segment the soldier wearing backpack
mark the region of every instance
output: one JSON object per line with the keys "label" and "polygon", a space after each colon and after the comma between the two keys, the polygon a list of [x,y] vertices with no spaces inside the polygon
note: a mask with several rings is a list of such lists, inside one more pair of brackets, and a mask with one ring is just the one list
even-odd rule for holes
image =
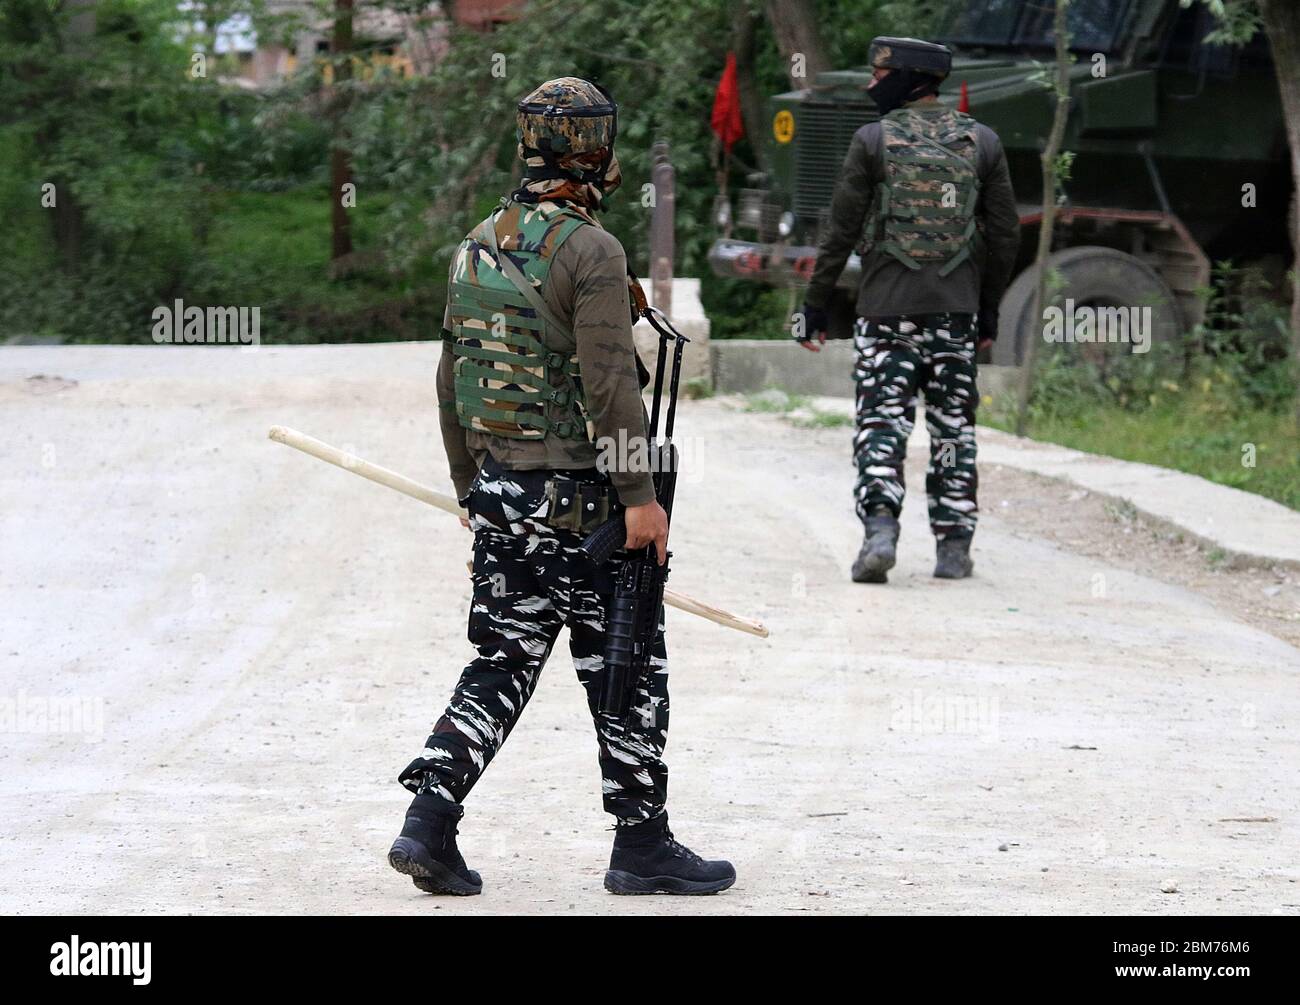
{"label": "soldier wearing backpack", "polygon": [[874,79],[868,89],[882,117],[855,133],[839,178],[813,276],[792,330],[797,341],[815,352],[827,336],[826,306],[851,250],[862,240],[862,275],[855,326],[857,413],[854,453],[857,466],[856,511],[867,531],[852,572],[854,581],[884,583],[896,559],[907,441],[913,427],[917,392],[924,393],[931,451],[926,484],[931,527],[937,542],[936,578],[965,578],[974,568],[969,552],[977,517],[975,418],[977,403],[975,352],[996,338],[998,305],[1014,267],[1019,238],[1019,220],[1005,157],[996,133],[938,100],[937,91],[951,69],[951,54],[945,46],[907,38],[878,37],[869,48]]}

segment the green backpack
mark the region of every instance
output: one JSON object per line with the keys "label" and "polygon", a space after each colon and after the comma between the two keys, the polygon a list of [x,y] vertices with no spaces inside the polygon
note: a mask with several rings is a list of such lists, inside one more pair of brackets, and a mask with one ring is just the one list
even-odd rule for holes
{"label": "green backpack", "polygon": [[878,185],[876,245],[912,270],[943,261],[939,274],[945,277],[970,256],[972,240],[976,231],[975,211],[980,189],[976,160],[975,120],[960,112],[925,113],[902,107],[881,118],[885,180]]}
{"label": "green backpack", "polygon": [[460,426],[491,435],[516,439],[542,439],[550,435],[566,439],[588,439],[586,411],[577,357],[569,350],[557,351],[562,334],[573,344],[571,333],[549,310],[541,296],[555,252],[587,219],[557,204],[529,205],[502,199],[500,208],[469,234],[459,247],[449,289],[449,332],[444,334],[454,355],[455,407]]}

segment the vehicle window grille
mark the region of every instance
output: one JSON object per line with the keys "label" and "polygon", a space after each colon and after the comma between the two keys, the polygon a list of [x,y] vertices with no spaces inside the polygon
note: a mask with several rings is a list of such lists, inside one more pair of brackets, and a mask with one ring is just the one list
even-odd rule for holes
{"label": "vehicle window grille", "polygon": [[863,125],[878,118],[873,106],[866,103],[821,104],[808,102],[803,104],[798,111],[798,125],[795,138],[795,162],[796,174],[793,198],[793,209],[798,216],[815,218],[819,212],[830,205],[836,180],[854,133]]}

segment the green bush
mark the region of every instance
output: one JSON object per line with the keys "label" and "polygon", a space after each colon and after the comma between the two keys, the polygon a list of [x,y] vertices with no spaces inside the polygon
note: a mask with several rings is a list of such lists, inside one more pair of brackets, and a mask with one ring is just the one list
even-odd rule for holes
{"label": "green bush", "polygon": [[786,328],[793,306],[790,291],[743,280],[708,276],[701,282],[701,295],[702,305],[711,322],[710,335],[712,339],[752,338],[761,339],[784,339],[790,337]]}
{"label": "green bush", "polygon": [[[1174,468],[1265,496],[1300,510],[1300,431],[1295,420],[1296,372],[1287,354],[1289,335],[1282,307],[1256,274],[1220,263],[1208,298],[1205,322],[1188,339],[1192,351],[1185,354],[1182,346],[1154,346],[1149,354],[1109,356],[1103,367],[1081,360],[1076,346],[1043,346],[1030,404],[1029,431],[1033,437],[1101,454]],[[1014,428],[1013,403],[1006,397],[983,411],[982,420],[1000,428]]]}

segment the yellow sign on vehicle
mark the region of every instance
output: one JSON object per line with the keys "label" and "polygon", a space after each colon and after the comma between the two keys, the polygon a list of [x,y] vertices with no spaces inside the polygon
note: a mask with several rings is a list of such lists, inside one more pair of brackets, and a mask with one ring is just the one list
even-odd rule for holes
{"label": "yellow sign on vehicle", "polygon": [[777,112],[773,120],[773,131],[776,142],[783,144],[788,143],[793,139],[795,128],[795,122],[793,114],[788,110],[782,110]]}

